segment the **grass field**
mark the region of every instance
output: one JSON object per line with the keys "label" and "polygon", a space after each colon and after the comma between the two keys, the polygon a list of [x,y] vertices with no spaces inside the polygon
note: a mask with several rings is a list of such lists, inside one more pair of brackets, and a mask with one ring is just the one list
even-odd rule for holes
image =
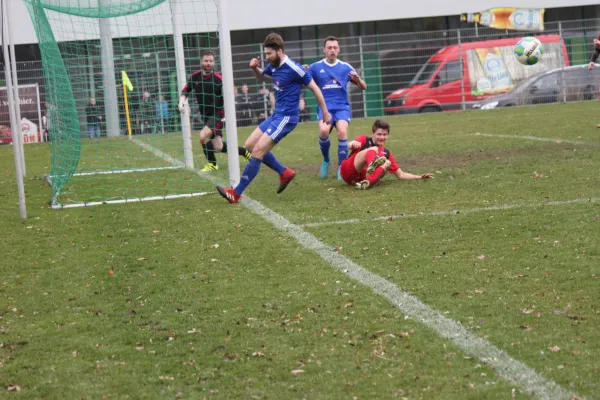
{"label": "grass field", "polygon": [[[299,174],[282,195],[275,195],[279,177],[265,167],[247,191],[245,204],[231,205],[214,193],[197,198],[59,210],[49,210],[50,190],[41,180],[26,180],[28,219],[19,220],[12,147],[0,147],[0,219],[3,229],[0,268],[0,398],[47,399],[96,398],[267,399],[449,399],[600,398],[600,297],[600,142],[597,128],[598,103],[589,103],[391,118],[392,131],[388,143],[401,167],[408,172],[435,174],[431,181],[399,181],[389,176],[374,189],[360,192],[335,180],[333,167],[329,180],[318,179],[320,159],[315,125],[301,125],[274,151],[280,160]],[[215,181],[227,182],[226,158],[218,155],[221,168],[210,180],[195,172],[163,171],[143,180],[135,193],[154,190],[153,182],[170,173],[169,179],[175,190],[211,190]],[[79,185],[93,195],[93,188],[127,188],[140,180],[116,181],[116,176],[74,177],[69,196],[77,196]],[[49,172],[49,148],[43,144],[25,146],[28,177],[40,177]],[[369,132],[372,120],[352,121],[350,137]],[[146,143],[168,154],[171,147],[150,141]],[[204,156],[195,148],[195,164],[200,167]],[[240,131],[241,142],[249,131]]]}

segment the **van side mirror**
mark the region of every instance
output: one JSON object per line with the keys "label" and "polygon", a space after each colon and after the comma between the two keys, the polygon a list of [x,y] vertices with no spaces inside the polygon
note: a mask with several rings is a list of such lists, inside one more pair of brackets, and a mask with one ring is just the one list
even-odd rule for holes
{"label": "van side mirror", "polygon": [[434,79],[431,86],[433,88],[439,87],[441,82],[440,77],[436,75],[434,78]]}

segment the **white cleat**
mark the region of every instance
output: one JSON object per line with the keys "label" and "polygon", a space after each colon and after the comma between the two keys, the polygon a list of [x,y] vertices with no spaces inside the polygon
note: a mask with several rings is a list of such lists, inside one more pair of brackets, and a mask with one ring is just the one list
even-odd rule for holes
{"label": "white cleat", "polygon": [[365,190],[369,188],[370,187],[370,183],[368,180],[364,180],[362,181],[355,184],[355,185],[358,190]]}
{"label": "white cleat", "polygon": [[369,164],[367,168],[367,175],[369,175],[373,173],[377,167],[383,166],[387,160],[385,157],[379,156]]}

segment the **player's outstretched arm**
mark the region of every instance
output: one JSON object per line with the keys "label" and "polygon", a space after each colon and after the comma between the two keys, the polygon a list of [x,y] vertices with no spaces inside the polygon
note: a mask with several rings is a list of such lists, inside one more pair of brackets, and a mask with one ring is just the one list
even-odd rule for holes
{"label": "player's outstretched arm", "polygon": [[180,95],[178,106],[179,111],[182,113],[187,109],[189,110],[188,95],[193,91],[194,85],[192,74],[187,80],[186,86],[182,89],[182,91]]}
{"label": "player's outstretched arm", "polygon": [[353,140],[348,143],[348,149],[352,151],[354,151],[358,150],[362,147],[361,143],[355,140]]}
{"label": "player's outstretched arm", "polygon": [[399,180],[409,180],[430,179],[434,178],[432,174],[428,173],[420,175],[416,175],[402,171],[399,167],[399,169],[394,172],[396,173],[394,173]]}
{"label": "player's outstretched arm", "polygon": [[353,71],[348,74],[352,83],[353,83],[363,91],[367,89],[367,85],[366,82],[355,72]]}
{"label": "player's outstretched arm", "polygon": [[314,94],[316,99],[319,106],[322,111],[323,117],[322,119],[324,123],[329,124],[331,120],[331,118],[322,93],[320,89],[313,79],[307,86]]}
{"label": "player's outstretched arm", "polygon": [[260,58],[253,58],[250,62],[250,67],[252,70],[257,80],[261,81],[259,82],[264,82],[272,80],[272,77],[268,75],[263,74],[263,70],[260,66]]}
{"label": "player's outstretched arm", "polygon": [[189,105],[187,96],[184,94],[183,93],[180,97],[178,107],[179,110],[182,114],[187,108],[189,111]]}
{"label": "player's outstretched arm", "polygon": [[595,51],[588,65],[588,69],[591,70],[595,67],[595,64],[600,54],[600,42],[598,39],[594,39],[594,49]]}

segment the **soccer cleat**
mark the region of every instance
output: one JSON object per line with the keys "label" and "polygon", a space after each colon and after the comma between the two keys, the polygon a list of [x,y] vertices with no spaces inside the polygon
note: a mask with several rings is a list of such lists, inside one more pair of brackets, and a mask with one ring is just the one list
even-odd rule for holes
{"label": "soccer cleat", "polygon": [[210,163],[208,163],[199,171],[204,172],[209,172],[216,171],[218,170],[218,166],[214,164]]}
{"label": "soccer cleat", "polygon": [[381,156],[377,156],[377,158],[375,159],[368,165],[367,170],[367,175],[369,175],[373,173],[377,167],[383,166],[387,160],[386,158]]}
{"label": "soccer cleat", "polygon": [[248,161],[250,161],[251,158],[251,154],[247,149],[244,154],[244,158]]}
{"label": "soccer cleat", "polygon": [[355,184],[356,188],[360,190],[365,190],[369,188],[370,187],[370,183],[368,180],[364,180]]}
{"label": "soccer cleat", "polygon": [[216,186],[216,188],[220,195],[226,199],[227,199],[230,204],[234,204],[238,202],[242,196],[238,196],[234,189],[230,188],[226,189],[220,186]]}
{"label": "soccer cleat", "polygon": [[284,191],[290,182],[294,179],[295,175],[294,171],[288,168],[286,168],[286,169],[280,176],[280,183],[279,187],[277,191],[278,194]]}
{"label": "soccer cleat", "polygon": [[338,167],[337,172],[337,179],[341,181],[342,180],[341,173],[341,167]]}
{"label": "soccer cleat", "polygon": [[329,176],[328,175],[329,162],[323,161],[320,170],[320,178],[325,179]]}

